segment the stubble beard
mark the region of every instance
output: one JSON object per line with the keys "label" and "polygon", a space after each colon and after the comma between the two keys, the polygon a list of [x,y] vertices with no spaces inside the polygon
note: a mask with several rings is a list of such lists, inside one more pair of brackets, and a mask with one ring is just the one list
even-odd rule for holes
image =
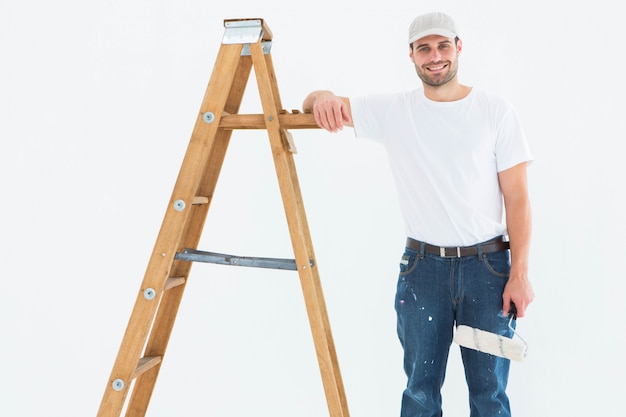
{"label": "stubble beard", "polygon": [[416,65],[416,71],[418,75],[422,82],[429,86],[434,87],[439,87],[448,83],[448,82],[456,77],[458,69],[458,60],[453,62],[448,61],[448,71],[443,78],[439,79],[435,79],[429,76],[426,69],[422,69]]}

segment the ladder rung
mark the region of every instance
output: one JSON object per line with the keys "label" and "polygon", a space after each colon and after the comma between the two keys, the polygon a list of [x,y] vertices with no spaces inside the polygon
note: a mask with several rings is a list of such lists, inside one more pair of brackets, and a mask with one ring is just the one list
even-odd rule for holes
{"label": "ladder rung", "polygon": [[176,287],[185,283],[186,279],[185,277],[171,277],[166,280],[166,282],[164,288],[166,290]]}
{"label": "ladder rung", "polygon": [[[223,114],[220,120],[220,127],[226,129],[266,129],[265,118],[264,114]],[[312,113],[291,113],[285,112],[278,115],[279,122],[281,127],[287,129],[306,129],[319,128]]]}
{"label": "ladder rung", "polygon": [[186,249],[182,252],[177,253],[175,258],[179,260],[197,262],[213,263],[225,265],[252,267],[291,270],[298,270],[294,259],[265,258],[257,257],[247,257],[201,251],[190,249]]}
{"label": "ladder rung", "polygon": [[154,357],[148,357],[140,358],[135,372],[134,378],[135,378],[151,369],[152,368],[157,365],[162,361],[162,356],[156,356]]}

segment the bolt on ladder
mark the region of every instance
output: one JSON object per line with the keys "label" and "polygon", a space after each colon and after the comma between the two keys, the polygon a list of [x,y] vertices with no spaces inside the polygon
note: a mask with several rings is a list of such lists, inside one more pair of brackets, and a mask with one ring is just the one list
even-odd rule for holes
{"label": "bolt on ladder", "polygon": [[[119,416],[127,403],[126,417],[145,416],[158,375],[193,262],[206,262],[254,267],[298,270],[330,417],[349,417],[348,408],[298,180],[293,157],[295,150],[288,129],[318,128],[312,116],[295,110],[291,113],[282,110],[271,54],[272,33],[263,19],[224,20],[225,31],[215,64],[170,201],[133,309],[98,412],[98,417]],[[266,129],[268,134],[295,258],[286,259],[240,257],[196,250],[232,133],[235,129]],[[237,114],[252,67],[255,71],[262,106],[263,114]],[[133,380],[132,395],[127,399]]]}

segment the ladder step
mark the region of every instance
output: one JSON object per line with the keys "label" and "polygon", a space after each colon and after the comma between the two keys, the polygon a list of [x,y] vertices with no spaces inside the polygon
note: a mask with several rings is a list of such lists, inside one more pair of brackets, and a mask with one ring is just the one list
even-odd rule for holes
{"label": "ladder step", "polygon": [[155,366],[159,364],[162,360],[162,356],[157,356],[153,357],[148,357],[140,358],[135,372],[134,378],[136,378],[140,375],[146,372]]}
{"label": "ladder step", "polygon": [[176,254],[175,259],[179,260],[197,262],[213,263],[225,265],[240,266],[289,270],[298,270],[294,259],[265,258],[259,257],[247,257],[200,251],[192,249],[186,249]]}
{"label": "ladder step", "polygon": [[195,196],[192,203],[193,205],[197,205],[208,204],[209,200],[209,198],[204,196]]}

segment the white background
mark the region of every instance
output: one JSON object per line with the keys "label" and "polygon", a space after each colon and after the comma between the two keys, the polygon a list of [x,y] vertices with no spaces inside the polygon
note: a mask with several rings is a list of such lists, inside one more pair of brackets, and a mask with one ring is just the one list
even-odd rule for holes
{"label": "white background", "polygon": [[[624,84],[621,21],[616,2],[470,1],[351,3],[323,0],[315,2],[90,0],[3,0],[0,4],[0,279],[0,416],[95,416],[175,181],[221,41],[224,18],[264,17],[274,33],[273,58],[284,108],[299,109],[307,92],[324,87],[349,96],[413,88],[420,83],[408,59],[407,28],[415,15],[439,9],[455,16],[465,45],[460,64],[461,82],[507,97],[518,108],[536,161],[528,172],[535,221],[530,274],[538,297],[518,329],[531,346],[526,363],[512,363],[510,394],[516,416],[622,416],[625,387],[624,267],[623,110]],[[299,152],[296,161],[352,416],[397,416],[404,379],[393,308],[397,265],[405,239],[386,157],[379,144],[356,141],[350,128],[334,135],[318,130],[293,131]],[[328,414],[296,273],[196,264],[192,274],[150,407],[148,416],[320,416]],[[199,249],[250,256],[293,257],[265,132],[235,132]],[[446,416],[467,416],[467,395],[457,347],[453,345],[444,395]],[[241,113],[260,113],[256,83],[251,76]]]}

